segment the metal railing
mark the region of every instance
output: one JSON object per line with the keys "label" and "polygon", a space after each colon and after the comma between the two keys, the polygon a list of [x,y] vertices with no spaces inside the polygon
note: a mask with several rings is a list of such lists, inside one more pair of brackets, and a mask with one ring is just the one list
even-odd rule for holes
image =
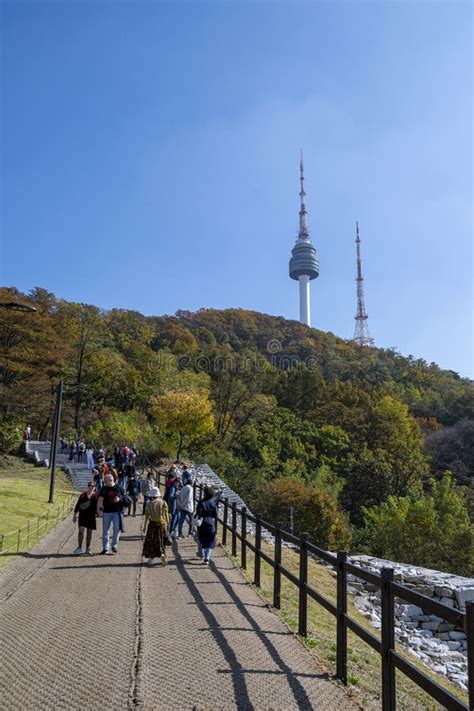
{"label": "metal railing", "polygon": [[29,520],[21,527],[7,533],[0,533],[0,555],[13,554],[17,554],[24,550],[28,550],[31,544],[36,543],[40,538],[51,530],[72,509],[77,497],[77,493],[65,494],[65,498],[61,504],[47,509],[45,513],[41,514],[34,518]]}
{"label": "metal railing", "polygon": [[[240,541],[240,567],[246,570],[248,549],[254,554],[254,583],[257,588],[261,586],[261,560],[273,567],[273,605],[278,611],[281,607],[281,581],[283,576],[298,588],[298,635],[307,637],[308,609],[308,598],[312,599],[336,618],[336,676],[343,684],[347,684],[347,630],[352,632],[381,655],[382,711],[396,711],[396,686],[395,673],[397,669],[449,711],[465,711],[474,708],[474,602],[466,602],[466,613],[447,606],[396,582],[393,568],[383,568],[379,576],[349,562],[346,551],[339,551],[336,556],[311,543],[307,532],[296,536],[284,530],[280,524],[270,524],[257,515],[250,514],[245,507],[239,507],[226,498],[219,503],[222,514],[217,517],[222,529],[222,544],[226,547],[229,532],[232,557],[238,558],[238,541]],[[469,706],[406,659],[395,649],[395,597],[416,605],[452,624],[466,633],[467,639]],[[381,635],[380,639],[363,627],[347,613],[347,577],[349,573],[379,588],[381,592]],[[334,567],[336,571],[336,605],[308,583],[308,559],[310,555]],[[282,541],[292,544],[299,559],[299,571],[297,576],[282,564]],[[274,538],[274,556],[269,556],[262,548],[262,530],[268,531]],[[155,474],[159,486],[163,475],[146,458],[142,458],[142,464],[145,470]],[[194,483],[195,501],[202,499],[204,485]],[[255,532],[254,541],[249,540],[247,533],[248,523],[252,524]]]}

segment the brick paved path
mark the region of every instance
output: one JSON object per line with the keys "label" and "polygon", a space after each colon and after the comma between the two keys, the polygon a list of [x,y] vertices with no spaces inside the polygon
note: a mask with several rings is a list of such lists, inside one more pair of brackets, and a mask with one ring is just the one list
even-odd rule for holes
{"label": "brick paved path", "polygon": [[[342,687],[327,678],[314,659],[261,599],[221,550],[216,548],[214,562],[209,569],[199,564],[195,554],[195,544],[188,538],[170,553],[168,567],[148,569],[141,566],[140,518],[127,520],[118,556],[77,557],[70,555],[76,544],[75,530],[69,517],[26,556],[12,562],[0,571],[1,630],[0,645],[2,662],[0,708],[5,709],[283,709],[343,710],[356,708]],[[92,550],[100,551],[99,537],[96,533]]]}

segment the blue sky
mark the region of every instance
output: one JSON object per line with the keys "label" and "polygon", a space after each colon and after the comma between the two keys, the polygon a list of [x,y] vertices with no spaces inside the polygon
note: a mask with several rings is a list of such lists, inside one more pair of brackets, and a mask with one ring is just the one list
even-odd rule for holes
{"label": "blue sky", "polygon": [[304,148],[309,229],[321,263],[320,277],[312,283],[313,325],[348,339],[353,336],[355,307],[354,222],[360,222],[369,326],[377,344],[421,357],[466,375],[473,375],[472,300],[472,16],[469,2],[362,2],[180,2],[95,0],[51,2],[24,0],[3,3],[2,132],[3,136],[2,283],[26,290],[39,285],[66,299],[163,315],[181,309],[241,307],[297,319],[298,284],[288,278],[288,259],[297,234],[299,149]]}

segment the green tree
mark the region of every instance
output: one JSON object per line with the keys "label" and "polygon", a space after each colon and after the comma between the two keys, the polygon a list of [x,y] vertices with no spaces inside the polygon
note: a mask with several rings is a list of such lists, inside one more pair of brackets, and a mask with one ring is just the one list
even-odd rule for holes
{"label": "green tree", "polygon": [[363,522],[363,508],[377,505],[383,502],[393,493],[391,484],[392,468],[384,455],[379,450],[375,452],[368,449],[365,444],[359,451],[351,452],[345,473],[345,482],[340,495],[340,501],[344,509],[349,512],[351,522],[359,527]]}
{"label": "green tree", "polygon": [[464,418],[453,425],[428,434],[425,441],[427,453],[432,456],[432,470],[438,473],[448,469],[452,472],[458,483],[468,485],[474,482],[474,420]]}
{"label": "green tree", "polygon": [[89,380],[94,377],[94,369],[90,362],[93,355],[103,346],[104,324],[100,309],[92,305],[61,302],[59,308],[58,326],[63,334],[69,340],[70,354],[66,371],[66,376],[69,387],[73,394],[74,420],[74,427],[76,431],[80,431],[81,419],[81,410],[86,397],[85,393],[89,386]]}
{"label": "green tree", "polygon": [[423,451],[423,441],[419,427],[414,417],[410,415],[407,405],[389,396],[384,396],[372,408],[369,419],[369,427],[367,435],[367,443],[370,448],[389,463],[391,469],[390,482],[390,492],[396,496],[404,496],[428,474],[428,459]]}
{"label": "green tree", "polygon": [[88,427],[85,432],[85,437],[89,440],[112,451],[115,446],[120,446],[124,444],[135,444],[139,450],[145,451],[149,454],[159,452],[160,444],[158,434],[154,428],[150,425],[144,413],[133,411],[125,413],[117,412],[111,412]]}
{"label": "green tree", "polygon": [[430,480],[431,490],[426,496],[419,491],[405,497],[390,496],[387,501],[376,507],[364,509],[364,522],[363,539],[371,554],[381,557],[402,562],[434,568],[461,575],[472,576],[474,572],[474,529],[470,522],[466,500],[462,493],[457,491],[451,475],[447,474],[439,481]]}

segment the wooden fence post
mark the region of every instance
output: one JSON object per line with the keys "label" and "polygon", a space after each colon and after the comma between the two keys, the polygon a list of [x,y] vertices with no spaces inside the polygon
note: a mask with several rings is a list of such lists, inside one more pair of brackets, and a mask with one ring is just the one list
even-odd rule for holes
{"label": "wooden fence post", "polygon": [[307,584],[308,562],[308,548],[307,550],[308,533],[303,533],[300,535],[299,554],[299,602],[298,611],[299,615],[298,632],[299,636],[307,637]]}
{"label": "wooden fence post", "polygon": [[466,601],[466,627],[467,645],[468,667],[468,677],[469,699],[469,708],[474,709],[474,601]]}
{"label": "wooden fence post", "polygon": [[247,520],[246,507],[244,506],[241,510],[241,567],[245,570],[247,566],[246,557],[247,550],[246,539]]}
{"label": "wooden fence post", "polygon": [[237,511],[236,504],[234,501],[232,504],[232,556],[235,557],[237,556],[237,538],[236,534],[237,518]]}
{"label": "wooden fence post", "polygon": [[0,543],[0,552],[4,551],[3,550],[4,536],[4,535],[5,534],[1,534]]}
{"label": "wooden fence post", "polygon": [[275,527],[274,557],[274,575],[273,598],[273,606],[277,609],[281,609],[281,568],[280,570],[281,562],[281,525],[279,522]]}
{"label": "wooden fence post", "polygon": [[223,520],[222,543],[223,546],[226,546],[227,542],[227,536],[228,514],[228,506],[229,504],[228,497],[225,497],[224,502]]}
{"label": "wooden fence post", "polygon": [[383,568],[381,571],[381,608],[382,616],[381,639],[382,667],[382,711],[395,711],[396,705],[395,668],[391,656],[391,652],[395,646],[394,613],[394,597],[391,585],[393,578],[394,572],[392,568]]}
{"label": "wooden fence post", "polygon": [[21,528],[19,528],[18,531],[17,548],[17,553],[19,553],[20,543],[21,532]]}
{"label": "wooden fence post", "polygon": [[261,548],[261,518],[257,513],[256,517],[255,540],[255,550],[254,573],[254,582],[255,586],[260,587],[260,582],[261,560],[260,554]]}
{"label": "wooden fence post", "polygon": [[28,519],[27,526],[27,548],[29,547],[30,533],[30,522]]}
{"label": "wooden fence post", "polygon": [[347,575],[345,566],[347,559],[347,553],[344,551],[338,551],[337,556],[337,631],[337,646],[336,650],[337,658],[337,667],[336,676],[347,686],[347,627],[346,623],[347,605]]}

